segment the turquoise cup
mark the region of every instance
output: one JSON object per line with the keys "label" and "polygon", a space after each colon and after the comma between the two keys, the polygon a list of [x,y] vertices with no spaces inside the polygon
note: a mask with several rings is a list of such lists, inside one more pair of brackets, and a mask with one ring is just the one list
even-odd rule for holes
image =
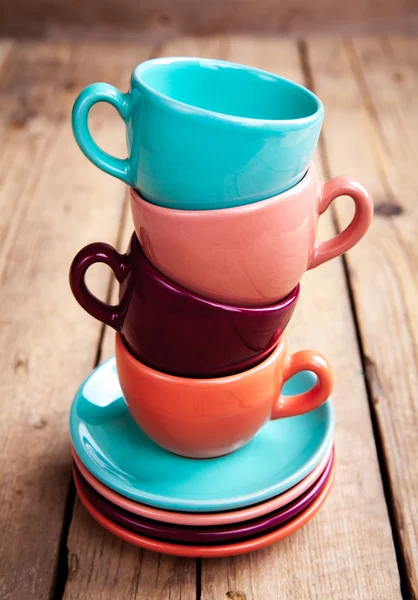
{"label": "turquoise cup", "polygon": [[[316,146],[324,115],[323,104],[312,92],[297,84],[270,73],[238,64],[209,59],[181,58],[150,59],[136,67],[132,74],[130,92],[124,93],[107,83],[95,83],[82,90],[74,105],[72,121],[75,139],[83,152],[92,163],[136,189],[149,202],[170,208],[198,210],[227,208],[256,202],[281,193],[297,184],[304,177]],[[93,139],[88,127],[88,117],[91,107],[98,102],[108,102],[115,107],[126,125],[129,158],[117,159],[100,149]]]}

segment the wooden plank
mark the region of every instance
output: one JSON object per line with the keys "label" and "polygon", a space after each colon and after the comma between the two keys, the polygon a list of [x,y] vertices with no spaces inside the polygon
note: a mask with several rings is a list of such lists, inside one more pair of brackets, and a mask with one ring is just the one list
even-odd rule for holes
{"label": "wooden plank", "polygon": [[[415,175],[418,152],[418,112],[413,91],[418,82],[417,40],[357,40],[353,43],[327,42],[311,42],[310,55],[315,85],[328,108],[327,123],[324,136],[327,160],[330,170],[334,174],[345,168],[363,180],[375,196],[376,214],[373,225],[363,244],[347,256],[370,388],[373,413],[381,439],[382,459],[385,464],[394,519],[396,524],[406,588],[412,598],[418,597],[418,519],[416,513],[416,499],[418,495],[418,441],[417,437],[418,407],[416,399],[418,384],[418,301],[417,269],[418,265],[418,210],[417,203],[418,183]],[[347,206],[337,204],[337,217],[340,228],[348,217]]]}
{"label": "wooden plank", "polygon": [[202,57],[218,58],[222,57],[225,52],[225,39],[221,36],[205,36],[201,38],[185,35],[187,36],[180,36],[163,44],[158,52],[158,56],[179,56]]}
{"label": "wooden plank", "polygon": [[69,572],[64,595],[65,599],[89,600],[99,598],[104,600],[110,598],[119,600],[136,598],[143,599],[154,598],[160,600],[195,600],[196,592],[196,568],[194,560],[184,559],[143,551],[120,540],[106,531],[92,519],[77,498],[69,540]]}
{"label": "wooden plank", "polygon": [[15,0],[2,6],[1,33],[11,35],[52,36],[56,38],[77,35],[81,38],[87,36],[117,38],[130,36],[135,39],[160,40],[184,34],[201,35],[224,33],[257,33],[262,35],[284,33],[314,33],[323,32],[333,35],[345,33],[416,32],[418,14],[416,4],[405,0],[357,0],[341,3],[336,0],[316,0],[316,2],[284,0],[277,2],[273,0],[211,0],[204,3],[191,0],[160,0],[156,2],[145,0],[138,2],[131,0],[121,0],[116,4],[110,0],[91,0],[87,3],[80,0],[68,0],[64,2],[45,0],[39,0],[35,3],[30,0]]}
{"label": "wooden plank", "polygon": [[[138,597],[143,598],[158,598],[158,600],[196,600],[196,560],[182,559],[141,551],[117,540],[114,536],[103,531],[100,526],[93,522],[78,500],[75,507],[69,538],[70,565],[75,565],[76,578],[70,570],[63,600],[88,600],[99,597],[103,600],[114,598],[116,592],[120,598]],[[199,39],[185,37],[163,46],[158,53],[163,56],[177,55],[222,57],[221,39],[211,37]],[[118,250],[123,253],[127,248],[133,229],[133,225],[128,202],[128,190],[126,190],[123,221],[118,242]],[[113,355],[115,331],[107,326],[100,350],[100,361],[104,360]],[[117,304],[118,290],[113,280],[111,302]],[[96,235],[98,241],[103,239],[102,232],[97,228]]]}
{"label": "wooden plank", "polygon": [[[132,64],[149,54],[148,48],[54,43],[19,43],[13,47],[4,65],[0,85],[0,127],[3,131],[0,158],[0,199],[2,223],[0,272],[2,292],[0,298],[1,328],[0,360],[2,365],[0,421],[0,504],[0,597],[9,600],[27,598],[50,598],[54,591],[60,539],[71,471],[68,429],[68,413],[73,394],[94,363],[100,326],[78,308],[69,290],[67,274],[71,258],[81,246],[96,237],[98,230],[105,239],[115,242],[121,213],[124,188],[120,183],[95,169],[83,156],[72,139],[69,114],[76,94],[87,83],[100,78],[127,87]],[[92,126],[105,146],[112,146],[116,152],[123,149],[122,123],[115,112],[98,110],[92,117]],[[96,290],[105,294],[109,279],[93,273],[91,280]]]}
{"label": "wooden plank", "polygon": [[0,39],[0,69],[1,69],[12,48],[13,44],[13,39],[11,38],[4,38]]}
{"label": "wooden plank", "polygon": [[[305,275],[299,304],[289,327],[291,350],[313,347],[324,352],[333,364],[336,380],[335,388],[337,473],[335,485],[327,504],[315,519],[292,537],[262,551],[228,560],[202,561],[202,599],[213,600],[224,598],[244,600],[275,598],[345,599],[350,598],[374,600],[378,598],[389,600],[401,598],[399,579],[390,526],[380,476],[364,380],[341,259],[335,260]],[[298,80],[303,77],[296,44],[288,41],[264,41],[266,54],[257,40],[248,41],[231,39],[228,58],[250,62]],[[332,236],[335,231],[329,214],[320,218],[320,238]],[[339,141],[343,149],[345,140],[340,136]]]}

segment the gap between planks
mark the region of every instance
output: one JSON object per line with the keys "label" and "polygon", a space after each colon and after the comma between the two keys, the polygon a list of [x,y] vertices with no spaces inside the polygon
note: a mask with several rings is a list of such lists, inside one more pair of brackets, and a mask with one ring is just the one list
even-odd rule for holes
{"label": "gap between planks", "polygon": [[[90,517],[77,499],[74,510],[73,519],[69,533],[68,545],[70,554],[86,555],[88,546],[100,544],[100,560],[106,563],[110,572],[122,570],[122,581],[119,586],[125,590],[135,588],[135,597],[141,598],[155,597],[162,600],[166,598],[172,600],[194,600],[200,593],[200,563],[193,559],[179,559],[143,551],[122,542],[115,544],[114,537],[100,528]],[[100,570],[98,565],[93,566],[96,555],[90,553],[90,557],[84,559],[83,564],[78,560],[78,577],[70,577],[64,591],[64,600],[73,598],[79,600],[115,593],[114,589],[108,589],[108,573]],[[187,37],[166,46],[159,47],[158,55],[177,54],[208,56],[222,54],[223,40],[217,37],[205,38],[200,41]],[[124,215],[120,225],[117,248],[122,252],[126,250],[133,228],[130,212],[129,202],[125,202]],[[114,340],[114,331],[110,328],[104,327],[97,354],[98,360],[102,361],[113,354]],[[111,302],[116,303],[118,296],[118,287],[113,280],[111,288]],[[94,567],[97,571],[95,582],[91,581],[90,572]],[[119,567],[119,563],[124,563],[124,568]]]}
{"label": "gap between planks", "polygon": [[[418,456],[416,391],[418,384],[417,362],[418,322],[416,309],[418,294],[417,274],[418,255],[416,241],[418,234],[417,187],[415,174],[417,157],[418,113],[414,99],[418,81],[417,38],[366,38],[343,42],[339,40],[313,40],[309,41],[310,57],[317,91],[329,108],[322,136],[330,169],[334,175],[344,168],[360,178],[374,195],[376,208],[374,222],[363,243],[364,251],[359,247],[347,254],[346,260],[369,385],[370,403],[381,459],[394,536],[396,542],[405,598],[418,598],[417,537],[416,498],[418,494]],[[336,203],[335,212],[339,227],[347,217],[346,206]]]}
{"label": "gap between planks", "polygon": [[[207,583],[209,582],[205,581],[207,582],[202,582],[202,591],[203,597],[206,597],[205,592],[205,591],[208,592]],[[230,569],[232,566],[233,568],[233,560],[225,562],[224,561],[224,566],[229,564]],[[262,573],[257,569],[254,574],[255,576],[258,571],[259,576]],[[109,340],[109,336],[106,336],[104,341],[106,345],[106,341]],[[202,568],[204,571],[204,566],[206,562],[207,561],[203,561]],[[257,597],[258,595],[256,592],[256,590],[254,590],[254,597]],[[229,595],[234,593],[230,590],[229,589],[227,593],[229,594]],[[331,227],[329,228],[330,230],[333,229],[331,230],[335,229]],[[113,338],[113,334],[111,334],[110,337]],[[72,595],[71,593],[68,597],[72,597]],[[172,54],[176,53],[173,51],[171,51]],[[270,66],[271,69],[274,70],[274,68]],[[67,597],[68,596],[66,594],[65,597]],[[261,589],[257,590],[260,591],[261,591]],[[113,343],[112,341],[112,345],[113,347]],[[206,585],[203,584],[206,583]],[[395,595],[392,596],[395,597]],[[130,229],[129,232],[130,234]],[[126,243],[126,238],[125,241]],[[206,591],[205,589],[206,587]]]}
{"label": "gap between planks", "polygon": [[[224,596],[227,591],[247,599],[278,597],[295,598],[382,598],[386,600],[400,597],[399,577],[385,498],[383,492],[373,433],[369,419],[370,413],[364,382],[358,377],[361,366],[356,332],[347,288],[349,284],[339,259],[305,275],[299,305],[289,328],[291,346],[293,341],[316,346],[325,351],[334,365],[336,374],[336,387],[334,397],[337,415],[337,458],[344,462],[337,464],[337,478],[334,491],[318,518],[291,538],[264,551],[215,563],[203,560],[202,569],[202,599],[215,600]],[[228,58],[277,72],[306,84],[310,84],[302,70],[303,52],[299,55],[294,42],[252,38],[231,38]],[[335,231],[335,220],[327,213],[319,221],[320,236],[331,236]],[[374,539],[379,553],[369,546],[369,539]],[[344,502],[352,506],[344,513]],[[314,562],[311,557],[317,554],[319,558]],[[367,473],[362,467],[367,464]]]}
{"label": "gap between planks", "polygon": [[[362,367],[365,374],[365,384],[379,465],[382,481],[392,532],[398,567],[400,574],[402,594],[404,598],[412,597],[410,588],[408,584],[408,570],[406,566],[402,544],[395,513],[393,491],[390,482],[388,458],[384,449],[384,433],[381,429],[374,405],[370,371],[368,359],[365,353],[363,340],[361,335],[358,311],[358,305],[351,282],[347,256],[343,254],[342,258],[344,274],[346,281],[351,310],[355,327],[357,342],[359,348]],[[299,47],[306,85],[317,94],[313,69],[309,59],[309,49],[307,41],[300,41]],[[324,135],[319,140],[318,149],[326,179],[330,179],[333,176]],[[336,232],[341,230],[336,207],[331,205],[332,221]],[[384,170],[380,169],[382,180],[385,181]],[[364,97],[365,105],[370,106],[369,99]],[[370,116],[374,120],[375,114]],[[364,87],[361,93],[365,93]]]}
{"label": "gap between planks", "polygon": [[[68,492],[71,459],[68,444],[68,412],[74,387],[91,370],[99,329],[99,325],[82,313],[71,297],[66,276],[72,255],[99,232],[106,240],[114,243],[114,225],[120,221],[123,186],[100,173],[82,157],[72,138],[69,113],[77,91],[98,77],[98,72],[118,85],[124,85],[141,48],[137,46],[109,46],[77,44],[20,42],[13,45],[3,65],[0,86],[0,122],[3,138],[0,154],[0,186],[1,226],[8,235],[1,235],[2,319],[2,391],[14,401],[2,403],[0,462],[4,484],[0,490],[2,500],[0,548],[0,597],[10,599],[28,597],[45,598],[53,596],[57,579],[58,551],[65,541],[63,522]],[[113,112],[105,119],[106,127],[102,127],[104,113],[99,109],[90,120],[105,145],[123,149],[120,120]],[[108,279],[92,275],[92,280],[99,293],[104,294]]]}
{"label": "gap between planks", "polygon": [[[280,43],[273,41],[274,42],[264,44],[249,40],[249,43],[241,45],[241,49],[240,56],[243,56],[242,61],[247,62],[254,60],[254,57],[258,56],[258,60],[262,61],[266,68],[271,68],[273,71],[278,69],[278,63],[275,57],[274,52],[280,51],[281,48],[287,48],[286,43],[283,47]],[[102,538],[95,527],[94,528],[90,522],[86,528],[91,530],[91,538],[87,537],[93,543],[97,542],[98,543],[102,542],[102,551],[112,553],[118,552],[117,548],[119,544],[111,542],[109,546],[108,536],[104,533]],[[78,534],[76,530],[85,525],[87,520],[85,515],[76,513],[82,513],[76,505],[76,511],[71,527],[73,530],[73,543],[76,543]],[[65,591],[65,597],[77,597],[76,590],[80,590],[79,585],[83,582],[83,578],[76,583],[79,574],[73,573],[70,572],[70,578],[74,576],[74,578],[69,583],[69,588],[61,591]],[[278,567],[278,558],[272,549],[271,551],[265,554],[267,565],[267,570],[273,573]],[[192,39],[187,42],[181,41],[178,44],[177,48],[181,49],[184,48],[188,48],[187,44],[189,44],[189,48],[197,48],[200,54],[202,53],[202,47],[199,42],[194,42]],[[234,566],[235,562],[234,560],[224,562],[224,568],[226,564],[232,573],[232,582],[235,578],[238,582],[243,574],[241,573],[236,573],[236,570]],[[135,565],[131,560],[128,560],[128,566],[133,566],[134,572],[137,576],[135,583],[135,597],[137,592],[140,593],[145,590],[137,587],[141,580],[141,573],[136,570]],[[203,598],[209,598],[210,590],[208,586],[209,581],[208,581],[206,573],[206,579],[202,583],[202,590]],[[341,589],[333,587],[333,583],[329,581],[321,582],[324,587],[322,591],[325,589],[329,592],[332,590],[341,594]],[[225,580],[222,579],[222,574],[226,571],[219,570],[220,586],[218,591],[224,594],[226,593]],[[127,580],[123,578],[121,584],[127,586],[125,591],[132,590],[133,580]],[[165,583],[171,576],[170,566],[166,565],[163,579]],[[149,567],[155,563],[156,559],[151,560],[148,556],[142,557],[145,562],[144,564],[149,566]],[[99,342],[97,346],[97,360],[101,355],[101,346]],[[258,585],[258,593],[264,589],[260,586],[260,582],[256,582],[255,585],[256,588],[254,593],[256,593]],[[394,588],[389,586],[387,590],[392,590],[390,598],[396,598]],[[206,564],[206,560],[202,565],[202,569],[204,572],[211,566]],[[261,562],[255,571],[261,578]],[[303,335],[300,332],[294,335],[296,339],[303,339]],[[104,340],[104,349],[106,344],[110,343],[108,341],[109,337],[106,333]],[[190,598],[192,598],[192,592],[192,588],[188,587],[187,593],[190,594]],[[321,536],[321,529],[320,527],[316,529],[317,535]],[[325,518],[321,520],[321,525],[324,526],[326,521],[326,516],[323,517]],[[362,594],[361,590],[360,594],[356,597],[363,598],[369,597]],[[327,229],[328,233],[335,228],[328,226]],[[125,556],[125,550],[122,550],[120,556],[121,557]],[[339,283],[339,289],[343,291],[344,286]],[[337,267],[332,269],[332,273],[337,273]],[[109,593],[115,593],[115,589],[109,589]],[[225,42],[224,48],[228,48],[229,44]],[[173,54],[177,52],[170,49],[168,51]],[[88,552],[86,546],[84,547],[88,558]],[[138,555],[135,553],[133,554],[129,553],[131,557]],[[108,181],[108,179],[104,180],[103,187]],[[100,236],[104,236],[99,229],[96,233],[100,232]],[[306,287],[314,292],[314,288],[309,288],[308,285]],[[157,574],[157,583],[158,579],[159,565],[158,567]],[[79,523],[74,522],[75,519],[79,519]],[[290,589],[288,587],[288,594],[292,593]],[[368,588],[368,592],[372,592],[372,588]],[[307,534],[303,537],[309,538],[309,534]],[[242,562],[247,565],[247,559]],[[122,225],[119,229],[119,238]],[[108,295],[111,289],[108,286]],[[298,538],[301,542],[301,537],[299,534]],[[257,598],[262,598],[259,593]],[[245,54],[247,53],[248,60],[246,59]],[[249,558],[250,565],[251,567],[251,558]],[[158,565],[160,562],[160,557],[158,560]],[[94,566],[94,562],[89,565]],[[96,577],[101,575],[96,573]],[[247,594],[247,600],[249,600],[249,596]],[[336,594],[332,598],[337,598]],[[391,556],[389,551],[388,558]],[[97,570],[97,564],[96,562],[95,567]],[[126,215],[126,206],[124,214]],[[152,588],[148,587],[150,592]],[[189,49],[187,53],[191,53]],[[74,524],[75,530],[72,528]],[[253,559],[257,562],[257,558]],[[303,585],[307,585],[305,581]],[[73,592],[71,592],[71,588],[73,588]],[[195,595],[196,591],[194,591],[193,595]],[[286,548],[283,552],[286,553]],[[144,588],[147,589],[147,584]],[[290,594],[286,597],[291,597]],[[268,67],[270,63],[272,66]],[[106,177],[103,174],[102,177]],[[310,281],[313,281],[312,277]],[[318,590],[319,593],[322,590]],[[338,596],[339,598],[344,596]],[[267,51],[269,48],[270,52]],[[176,564],[175,562],[173,569]],[[94,75],[92,80],[94,80]],[[234,44],[232,44],[233,48]],[[326,511],[325,507],[324,511]],[[251,585],[250,589],[252,589]],[[126,570],[125,575],[126,577]]]}

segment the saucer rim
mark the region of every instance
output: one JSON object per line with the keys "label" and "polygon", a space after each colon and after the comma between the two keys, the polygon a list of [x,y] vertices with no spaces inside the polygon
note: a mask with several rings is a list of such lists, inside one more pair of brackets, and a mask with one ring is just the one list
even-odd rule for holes
{"label": "saucer rim", "polygon": [[334,436],[324,455],[319,462],[307,476],[294,486],[274,497],[250,506],[226,511],[192,513],[163,509],[135,501],[122,495],[106,485],[92,474],[77,454],[73,445],[72,448],[72,456],[82,475],[93,488],[106,499],[123,509],[139,516],[153,520],[175,525],[192,526],[201,526],[230,525],[257,518],[279,509],[296,499],[314,484],[324,471],[332,454],[335,444]]}
{"label": "saucer rim", "polygon": [[[252,520],[221,526],[197,527],[191,526],[185,527],[154,521],[150,521],[140,516],[129,513],[105,499],[91,487],[73,462],[73,479],[83,491],[94,508],[113,522],[129,531],[165,542],[200,545],[234,543],[245,538],[250,539],[275,530],[280,526],[290,521],[309,507],[320,494],[326,485],[334,464],[336,454],[332,453],[326,467],[317,480],[307,491],[292,502],[277,510]],[[127,516],[129,522],[119,521]],[[104,506],[101,501],[105,502]]]}
{"label": "saucer rim", "polygon": [[179,544],[168,542],[164,542],[131,532],[116,524],[95,509],[87,499],[82,491],[76,487],[79,498],[84,507],[93,519],[109,532],[124,541],[147,550],[170,555],[193,558],[216,558],[232,556],[249,552],[263,548],[280,540],[292,534],[310,521],[323,506],[329,495],[335,479],[336,465],[335,459],[326,484],[321,493],[307,509],[288,522],[269,533],[236,543],[216,544],[208,546]]}

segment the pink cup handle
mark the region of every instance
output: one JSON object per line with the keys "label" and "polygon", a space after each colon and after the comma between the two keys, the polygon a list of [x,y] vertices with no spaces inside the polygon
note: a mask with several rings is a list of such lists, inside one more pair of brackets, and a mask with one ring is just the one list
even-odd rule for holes
{"label": "pink cup handle", "polygon": [[355,213],[351,222],[345,229],[332,239],[322,242],[315,243],[310,263],[308,268],[312,269],[342,254],[350,249],[360,241],[367,231],[372,221],[373,209],[373,204],[371,196],[363,185],[351,177],[340,176],[330,179],[323,187],[319,207],[319,215],[323,214],[329,206],[337,197],[345,195],[350,196],[353,200],[355,204]]}
{"label": "pink cup handle", "polygon": [[318,378],[316,385],[310,390],[303,393],[291,396],[286,396],[280,395],[273,409],[271,417],[272,420],[299,415],[313,410],[317,408],[327,400],[330,395],[333,388],[333,374],[330,365],[325,357],[320,353],[310,350],[304,350],[287,356],[286,361],[285,370],[283,376],[283,384],[297,373],[305,370],[314,372]]}

